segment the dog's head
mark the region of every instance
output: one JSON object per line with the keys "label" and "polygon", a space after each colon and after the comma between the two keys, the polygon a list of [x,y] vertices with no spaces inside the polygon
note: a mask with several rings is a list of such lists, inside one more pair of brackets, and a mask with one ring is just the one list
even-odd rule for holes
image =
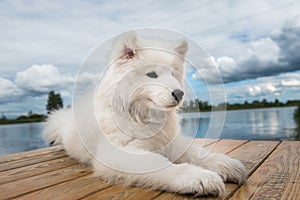
{"label": "dog's head", "polygon": [[136,34],[133,31],[123,34],[118,41],[113,46],[113,63],[114,73],[122,77],[119,84],[121,89],[117,92],[123,97],[128,97],[131,104],[142,104],[143,107],[153,106],[159,108],[163,108],[168,110],[177,108],[182,103],[184,94],[183,88],[184,76],[184,58],[188,48],[186,40],[183,40],[174,42],[157,40],[141,38],[137,38]]}

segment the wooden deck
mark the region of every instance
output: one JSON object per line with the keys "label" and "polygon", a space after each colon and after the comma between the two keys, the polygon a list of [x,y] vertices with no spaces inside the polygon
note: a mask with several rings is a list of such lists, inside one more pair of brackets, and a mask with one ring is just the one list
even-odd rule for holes
{"label": "wooden deck", "polygon": [[[67,156],[64,151],[59,149],[59,147],[51,147],[38,150],[0,157],[0,199],[27,199],[31,200],[56,199],[120,199],[164,200],[187,199],[196,199],[191,196],[149,190],[133,187],[126,187],[118,185],[112,186],[93,176],[91,167],[81,164]],[[229,155],[234,158],[240,159],[246,166],[249,171],[248,183],[240,187],[235,184],[226,184],[227,193],[225,199],[300,199],[300,141],[287,141],[283,142],[271,141],[213,140],[203,140],[199,139],[198,142],[216,152],[221,152]],[[198,199],[215,199],[208,197]]]}

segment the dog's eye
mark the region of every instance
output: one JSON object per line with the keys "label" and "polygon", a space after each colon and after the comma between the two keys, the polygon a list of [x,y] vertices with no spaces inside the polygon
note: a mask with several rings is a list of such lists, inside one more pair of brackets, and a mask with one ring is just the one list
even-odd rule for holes
{"label": "dog's eye", "polygon": [[157,73],[153,71],[146,74],[146,75],[151,78],[156,78],[159,76],[156,74]]}

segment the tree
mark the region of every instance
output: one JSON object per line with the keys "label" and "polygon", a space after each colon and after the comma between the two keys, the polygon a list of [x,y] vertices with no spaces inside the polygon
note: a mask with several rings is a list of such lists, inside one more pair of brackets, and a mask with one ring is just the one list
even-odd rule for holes
{"label": "tree", "polygon": [[2,111],[1,116],[1,121],[6,121],[7,118],[6,117]]}
{"label": "tree", "polygon": [[52,112],[50,111],[56,110],[60,110],[58,109],[63,108],[63,101],[60,94],[58,92],[57,95],[54,91],[50,91],[48,95],[48,98],[46,107],[48,114]]}
{"label": "tree", "polygon": [[298,105],[298,106],[294,113],[294,119],[296,123],[296,125],[300,126],[300,105]]}
{"label": "tree", "polygon": [[189,111],[192,111],[194,108],[194,102],[191,100],[190,99],[189,106]]}
{"label": "tree", "polygon": [[275,106],[282,106],[282,103],[276,98],[274,102]]}
{"label": "tree", "polygon": [[27,116],[30,117],[33,115],[33,112],[30,110],[29,109]]}

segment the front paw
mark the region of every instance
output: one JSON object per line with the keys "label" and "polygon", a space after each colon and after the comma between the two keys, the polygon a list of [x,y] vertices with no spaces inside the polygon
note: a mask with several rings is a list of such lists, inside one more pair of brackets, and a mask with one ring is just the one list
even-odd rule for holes
{"label": "front paw", "polygon": [[239,184],[243,184],[247,179],[247,175],[248,173],[245,167],[242,163],[242,162],[236,159],[233,159],[229,157],[222,154],[214,154],[210,156],[209,163],[209,169],[217,173],[221,176],[224,181],[237,183]]}
{"label": "front paw", "polygon": [[173,183],[177,188],[175,192],[177,192],[185,194],[189,193],[190,194],[195,194],[195,196],[212,195],[218,197],[220,197],[224,195],[226,191],[224,183],[222,179],[219,175],[214,172],[199,167],[193,166],[189,166],[189,167],[183,174],[179,174]]}

